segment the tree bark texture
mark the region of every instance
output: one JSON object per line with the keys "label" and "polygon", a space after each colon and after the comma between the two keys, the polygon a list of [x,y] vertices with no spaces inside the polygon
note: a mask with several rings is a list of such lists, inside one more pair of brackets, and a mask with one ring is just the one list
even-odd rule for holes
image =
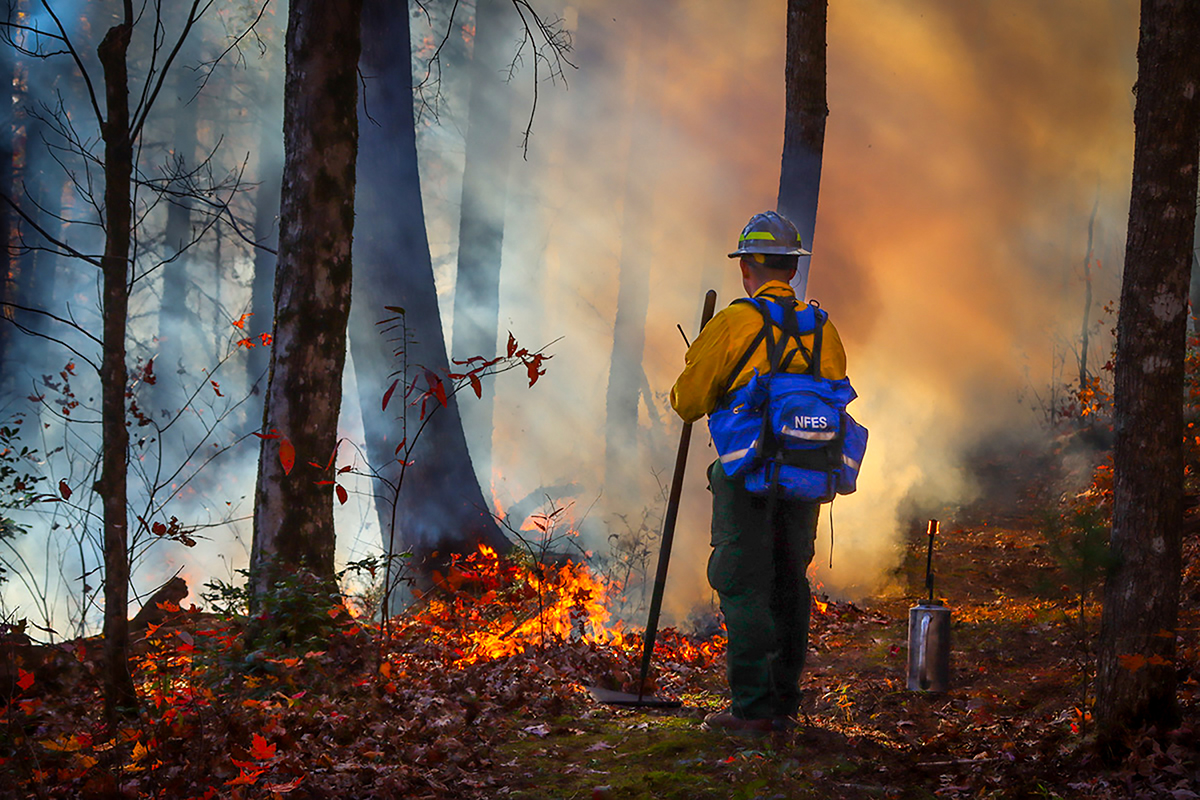
{"label": "tree bark texture", "polygon": [[[805,249],[812,249],[818,201],[826,121],[828,110],[826,95],[826,38],[827,0],[788,0],[787,6],[785,86],[785,127],[777,210],[797,226]],[[809,271],[809,258],[801,257],[798,271],[793,283],[799,298],[805,298]]]}
{"label": "tree bark texture", "polygon": [[[384,413],[380,404],[387,387],[407,362],[406,379],[424,387],[423,368],[445,375],[448,359],[426,233],[416,150],[408,6],[377,0],[364,0],[362,70],[365,87],[359,165],[359,234],[355,242],[355,299],[350,331],[368,455],[372,468],[394,483],[399,477],[398,445],[415,446],[393,516],[392,497],[381,487],[376,496],[384,547],[394,553],[411,547],[418,563],[429,553],[471,550],[481,542],[506,550],[508,545],[483,498],[469,455],[456,400],[434,411],[417,439],[418,410],[405,407],[399,390]],[[404,308],[409,340],[403,360],[394,356],[395,343],[382,334],[377,322],[390,314],[385,305]],[[396,416],[407,413],[407,428]],[[425,404],[428,412],[438,401]]]}
{"label": "tree bark texture", "polygon": [[104,74],[107,114],[101,132],[105,147],[104,167],[105,246],[102,258],[102,329],[103,353],[101,367],[102,401],[102,465],[98,487],[103,507],[105,580],[104,641],[104,703],[106,720],[113,726],[121,710],[137,706],[137,698],[128,663],[128,597],[129,569],[127,499],[128,431],[126,425],[126,393],[127,389],[126,338],[129,297],[129,259],[132,220],[131,187],[133,149],[131,139],[126,58],[133,25],[128,21],[110,28],[97,50]]}
{"label": "tree bark texture", "polygon": [[1116,563],[1106,580],[1098,662],[1096,713],[1102,743],[1117,743],[1126,730],[1144,723],[1169,724],[1176,719],[1176,631],[1181,579],[1184,348],[1200,142],[1200,7],[1189,0],[1143,0],[1135,113],[1135,150],[1126,255],[1119,314],[1115,390],[1114,505],[1110,545]]}
{"label": "tree bark texture", "polygon": [[[514,21],[518,19],[510,0],[477,0],[474,45],[470,65],[471,82],[459,229],[457,276],[454,297],[452,349],[454,359],[465,360],[475,356],[494,357],[497,350],[500,274],[510,161],[514,146],[511,130],[514,94],[507,82],[508,67],[518,42]],[[475,466],[486,475],[490,473],[494,388],[490,381],[483,386],[483,395],[462,412],[468,427],[475,429],[470,451]]]}
{"label": "tree bark texture", "polygon": [[[256,495],[252,562],[256,595],[271,585],[272,577],[301,568],[332,584],[334,579],[333,493],[330,486],[315,483],[332,477],[324,469],[336,446],[351,290],[351,253],[354,222],[357,139],[357,86],[361,1],[293,0],[288,17],[284,123],[285,163],[281,197],[279,258],[276,272],[274,337],[263,424],[265,434],[277,430],[279,438],[262,439]],[[294,467],[289,471],[287,442],[294,448]]]}

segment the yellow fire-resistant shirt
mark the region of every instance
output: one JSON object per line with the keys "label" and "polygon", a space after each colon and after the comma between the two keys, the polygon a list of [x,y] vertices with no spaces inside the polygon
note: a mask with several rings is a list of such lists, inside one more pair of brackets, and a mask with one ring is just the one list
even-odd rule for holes
{"label": "yellow fire-resistant shirt", "polygon": [[[713,411],[720,400],[730,375],[747,348],[763,326],[763,317],[757,308],[748,303],[733,303],[714,316],[687,350],[684,369],[671,390],[671,405],[685,422],[692,422]],[[846,356],[839,334],[831,322],[826,320],[822,334],[820,373],[823,377],[834,380],[846,377]],[[764,374],[770,370],[765,340],[758,347],[730,387],[735,389],[749,382],[755,369]],[[795,297],[793,288],[785,281],[773,280],[763,285],[753,296],[782,299]],[[803,373],[809,365],[802,352],[798,352],[786,371],[793,373]],[[804,346],[811,351],[814,335],[801,336]]]}

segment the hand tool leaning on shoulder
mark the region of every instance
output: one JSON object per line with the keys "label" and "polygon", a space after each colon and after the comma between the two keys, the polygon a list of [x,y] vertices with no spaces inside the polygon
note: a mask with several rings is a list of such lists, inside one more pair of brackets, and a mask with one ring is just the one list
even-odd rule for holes
{"label": "hand tool leaning on shoulder", "polygon": [[[746,385],[725,393],[723,402],[709,417],[710,432],[725,473],[731,477],[743,476],[746,489],[754,494],[811,502],[830,502],[836,494],[853,493],[867,441],[867,430],[850,416],[845,407],[857,396],[848,379],[829,380],[820,376],[822,328],[828,315],[814,302],[801,307],[793,300],[782,302],[773,298],[760,297],[735,300],[756,306],[763,318],[763,326],[731,374],[738,376],[760,344],[765,341],[770,365],[768,374],[756,373]],[[785,371],[799,353],[808,361],[809,368],[800,374]],[[811,352],[801,341],[801,336],[813,336]]]}

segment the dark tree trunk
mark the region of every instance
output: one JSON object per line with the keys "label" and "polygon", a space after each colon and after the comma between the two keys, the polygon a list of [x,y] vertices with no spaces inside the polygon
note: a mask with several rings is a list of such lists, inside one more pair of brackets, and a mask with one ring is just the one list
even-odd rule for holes
{"label": "dark tree trunk", "polygon": [[[805,249],[811,249],[816,219],[826,120],[828,113],[826,97],[826,34],[827,0],[788,0],[785,81],[786,90],[784,140],[777,210],[797,226]],[[798,297],[805,298],[810,260],[802,256],[794,283]]]}
{"label": "dark tree trunk", "polygon": [[[478,0],[476,12],[474,46],[470,66],[471,82],[459,231],[457,277],[454,296],[452,350],[454,359],[465,360],[475,356],[493,358],[496,354],[499,317],[499,285],[510,159],[514,145],[511,129],[514,94],[506,80],[508,65],[515,53],[515,13],[510,0]],[[490,381],[483,386],[483,395],[462,411],[467,427],[474,430],[470,450],[475,466],[486,475],[490,473],[494,389]]]}
{"label": "dark tree trunk", "polygon": [[[188,268],[191,233],[191,198],[183,194],[169,201],[163,247],[163,259],[174,259],[162,266],[162,303],[159,311],[158,356],[156,368],[155,400],[159,408],[173,414],[178,411],[186,388],[181,382],[187,373],[187,353],[194,359],[199,342],[199,320],[188,302],[188,292],[191,282]],[[189,70],[179,70],[176,90],[183,105],[176,111],[173,144],[175,168],[183,173],[194,165],[197,148],[197,98],[189,97],[194,80]]]}
{"label": "dark tree trunk", "polygon": [[[656,88],[660,74],[653,57],[655,50],[651,48],[636,48],[640,62],[637,66],[636,95],[630,126],[630,143],[623,210],[618,292],[606,401],[605,432],[605,494],[612,508],[630,508],[639,500],[636,489],[640,477],[634,466],[648,463],[639,457],[639,408],[647,382],[643,365],[652,253],[655,178],[661,158],[657,146],[661,125]],[[661,38],[664,34],[652,20],[645,20],[639,34],[644,42]],[[652,398],[646,396],[646,407],[653,410]]]}
{"label": "dark tree trunk", "polygon": [[1111,547],[1116,562],[1106,581],[1099,650],[1096,713],[1101,741],[1111,749],[1130,728],[1146,723],[1168,725],[1176,720],[1176,630],[1180,595],[1183,458],[1182,445],[1185,329],[1197,184],[1197,159],[1200,146],[1200,47],[1200,7],[1189,0],[1142,0],[1133,177],[1118,331],[1115,390],[1114,502]]}
{"label": "dark tree trunk", "polygon": [[[354,221],[357,138],[357,85],[361,0],[330,3],[319,0],[293,0],[288,16],[284,132],[286,154],[281,197],[279,268],[276,272],[273,350],[263,420],[264,432],[278,431],[280,438],[263,440],[260,453],[252,554],[255,594],[260,596],[275,574],[303,568],[333,586],[335,540],[330,486],[316,484],[325,474],[309,461],[325,466],[336,444],[351,293],[351,256]],[[288,469],[285,440],[294,448],[294,468]]]}
{"label": "dark tree trunk", "polygon": [[256,248],[254,252],[254,273],[251,291],[251,315],[245,330],[256,346],[249,349],[246,360],[247,382],[256,395],[265,388],[270,349],[262,345],[261,334],[270,332],[272,328],[273,306],[273,290],[277,255],[273,251],[278,249],[278,225],[283,155],[277,135],[266,121],[279,111],[265,84],[258,95],[261,133],[257,153],[258,187],[255,193],[254,228],[254,240],[269,249]]}
{"label": "dark tree trunk", "polygon": [[[405,441],[405,426],[394,417],[405,407],[398,395],[384,414],[380,404],[393,372],[403,366],[393,356],[393,344],[382,335],[377,322],[390,314],[384,306],[403,307],[410,339],[406,358],[410,379],[424,368],[443,373],[449,367],[425,227],[417,160],[413,105],[407,5],[365,0],[363,12],[363,58],[364,93],[359,182],[359,235],[355,243],[356,291],[350,333],[369,461],[374,469],[394,483],[400,475],[396,448]],[[456,402],[452,398],[447,406],[436,410],[416,442],[393,521],[391,498],[384,489],[376,497],[385,549],[412,548],[419,558],[432,552],[461,551],[485,543],[505,550],[508,546],[484,500],[470,459]],[[408,438],[417,432],[416,410],[409,409]],[[395,548],[389,548],[391,531],[395,530]]]}
{"label": "dark tree trunk", "polygon": [[[0,200],[0,243],[3,247],[3,272],[0,276],[0,390],[6,391],[12,388],[14,375],[13,338],[20,334],[10,322],[16,314],[9,304],[18,302],[19,258],[12,248],[15,242],[16,214],[6,201]],[[12,94],[9,94],[0,110],[0,193],[16,201],[17,191],[13,168],[14,134],[16,109]],[[14,77],[13,50],[4,46],[0,55],[0,75],[12,82]]]}
{"label": "dark tree trunk", "polygon": [[1099,203],[1098,193],[1089,219],[1088,228],[1087,245],[1083,265],[1085,292],[1081,330],[1078,379],[1080,393],[1086,390],[1090,373],[1088,369],[1088,353],[1090,345],[1090,313],[1093,302],[1093,284],[1091,266],[1093,251],[1094,229]]}
{"label": "dark tree trunk", "polygon": [[129,570],[127,501],[128,431],[126,425],[125,394],[128,381],[125,344],[129,296],[129,259],[132,220],[131,185],[133,155],[128,97],[127,55],[133,24],[128,17],[125,23],[111,27],[97,50],[103,69],[108,113],[101,132],[105,147],[105,246],[102,261],[102,326],[103,354],[101,368],[102,398],[102,467],[98,487],[103,506],[105,578],[104,645],[104,694],[105,716],[112,727],[123,709],[136,708],[137,698],[128,663],[128,592]]}
{"label": "dark tree trunk", "polygon": [[[251,293],[251,315],[245,329],[254,346],[250,348],[246,359],[247,383],[256,395],[265,388],[270,349],[262,344],[261,334],[271,332],[274,309],[273,295],[276,267],[276,254],[258,247],[254,252],[254,272]],[[265,162],[260,158],[260,184],[255,194],[254,239],[266,247],[276,251],[278,245],[278,222],[282,173],[273,159]]]}

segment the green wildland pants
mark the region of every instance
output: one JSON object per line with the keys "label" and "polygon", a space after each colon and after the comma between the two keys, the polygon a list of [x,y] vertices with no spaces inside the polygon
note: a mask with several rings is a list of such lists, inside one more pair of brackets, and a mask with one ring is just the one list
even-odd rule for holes
{"label": "green wildland pants", "polygon": [[727,669],[734,715],[747,719],[794,716],[800,705],[799,679],[805,662],[810,618],[811,593],[806,573],[814,553],[819,504],[776,499],[768,521],[768,499],[747,493],[740,478],[728,478],[718,460],[708,467],[709,485],[713,495],[712,550],[707,570],[709,583],[718,594],[728,636]]}

